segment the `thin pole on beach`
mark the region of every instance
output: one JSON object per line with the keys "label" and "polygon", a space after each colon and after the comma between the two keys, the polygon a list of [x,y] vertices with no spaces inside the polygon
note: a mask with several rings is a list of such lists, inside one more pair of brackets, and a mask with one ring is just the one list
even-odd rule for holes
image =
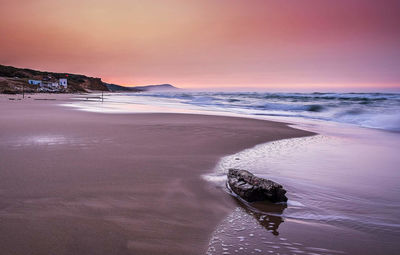
{"label": "thin pole on beach", "polygon": [[25,83],[23,83],[22,93],[23,97],[24,100],[24,91]]}
{"label": "thin pole on beach", "polygon": [[103,103],[104,97],[103,93],[104,93],[102,90],[102,101]]}

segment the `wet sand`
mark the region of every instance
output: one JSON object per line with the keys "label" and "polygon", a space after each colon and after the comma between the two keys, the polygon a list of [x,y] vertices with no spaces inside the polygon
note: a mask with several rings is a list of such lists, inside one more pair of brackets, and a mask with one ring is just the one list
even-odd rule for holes
{"label": "wet sand", "polygon": [[106,114],[83,112],[57,105],[68,100],[68,95],[45,95],[45,98],[58,100],[33,100],[39,95],[23,100],[9,100],[3,95],[0,99],[0,246],[1,254],[203,254],[207,251],[209,240],[216,227],[237,205],[234,199],[219,189],[203,180],[200,175],[211,172],[220,157],[272,140],[310,135],[312,133],[291,128],[281,123],[241,118],[185,114]]}

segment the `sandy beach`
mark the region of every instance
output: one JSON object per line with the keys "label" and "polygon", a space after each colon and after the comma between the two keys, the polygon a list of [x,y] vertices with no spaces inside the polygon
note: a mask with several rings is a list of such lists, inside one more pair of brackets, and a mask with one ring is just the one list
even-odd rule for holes
{"label": "sandy beach", "polygon": [[127,0],[104,1],[10,1],[4,0],[0,10],[0,255],[299,255],[396,255],[400,254],[400,49],[400,0],[310,1],[198,1],[176,0],[154,1]]}
{"label": "sandy beach", "polygon": [[[0,101],[0,249],[2,254],[204,254],[207,250],[209,239],[217,224],[237,206],[237,202],[228,195],[202,179],[201,175],[210,172],[221,157],[264,142],[286,138],[306,136],[312,133],[295,129],[281,123],[251,119],[187,114],[106,114],[85,112],[60,106],[60,102],[68,102],[70,95],[36,95],[24,100],[8,100],[9,96],[2,95]],[[54,100],[33,100],[37,98],[58,99]]]}

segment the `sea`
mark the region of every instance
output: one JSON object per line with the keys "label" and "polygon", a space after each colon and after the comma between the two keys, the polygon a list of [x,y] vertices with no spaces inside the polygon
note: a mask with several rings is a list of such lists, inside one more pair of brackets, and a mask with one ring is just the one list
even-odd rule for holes
{"label": "sea", "polygon": [[[65,105],[82,110],[106,113],[131,113],[156,112],[202,114],[232,116],[281,121],[295,128],[316,132],[314,136],[281,140],[257,145],[235,154],[223,157],[216,166],[200,178],[237,200],[237,207],[219,223],[211,237],[207,254],[322,254],[400,254],[400,93],[295,93],[174,91],[170,92],[123,93],[106,94],[104,98],[79,96],[74,102]],[[226,187],[226,173],[229,168],[240,168],[282,184],[287,191],[288,202],[283,204],[261,203],[248,203],[235,196]]]}
{"label": "sea", "polygon": [[[101,110],[105,112],[128,112],[136,110],[117,104],[146,105],[155,107],[150,111],[170,112],[177,109],[199,111],[232,113],[250,116],[256,116],[298,118],[309,120],[319,120],[351,124],[362,127],[394,131],[400,131],[400,93],[275,93],[248,92],[187,92],[119,93],[106,95],[106,103]],[[138,107],[137,111],[147,110]],[[98,99],[93,99],[89,101],[98,101]],[[85,105],[88,109],[91,105]]]}

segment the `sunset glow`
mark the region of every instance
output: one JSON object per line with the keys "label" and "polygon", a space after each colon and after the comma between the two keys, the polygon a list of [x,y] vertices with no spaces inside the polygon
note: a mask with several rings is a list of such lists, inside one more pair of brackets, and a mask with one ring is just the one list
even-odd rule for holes
{"label": "sunset glow", "polygon": [[10,1],[0,0],[0,64],[59,72],[81,73],[89,76],[100,77],[106,82],[127,85],[170,83],[182,88],[247,87],[270,89],[313,89],[317,90],[359,88],[365,89],[400,88],[400,1],[349,0],[329,1],[312,0],[296,1],[276,1],[258,0],[252,1],[210,0],[194,1],[190,0],[146,1],[131,0],[97,1],[86,0],[58,1],[47,0],[35,1]]}

